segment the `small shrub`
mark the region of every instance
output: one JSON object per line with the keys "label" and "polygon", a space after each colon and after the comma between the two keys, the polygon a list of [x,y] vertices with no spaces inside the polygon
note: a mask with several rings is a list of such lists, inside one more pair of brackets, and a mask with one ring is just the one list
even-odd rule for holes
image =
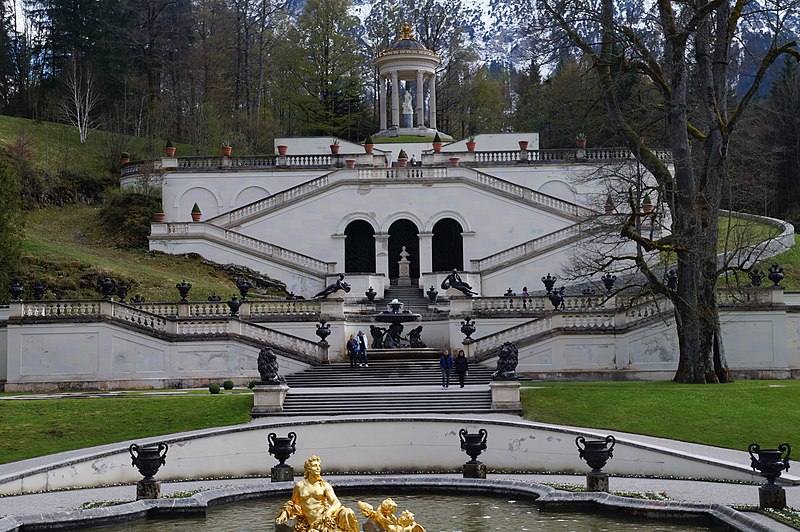
{"label": "small shrub", "polygon": [[234,382],[231,380],[225,380],[223,383],[223,388],[226,390],[232,390],[234,387]]}
{"label": "small shrub", "polygon": [[406,153],[404,149],[401,149],[398,155],[398,159],[406,159],[408,158]]}
{"label": "small shrub", "polygon": [[210,385],[209,386],[209,390],[210,394],[220,394],[220,387],[218,384],[214,383]]}
{"label": "small shrub", "polygon": [[248,388],[251,389],[252,389],[257,385],[258,385],[260,381],[256,380],[251,380],[248,384]]}
{"label": "small shrub", "polygon": [[433,142],[442,142],[439,134],[438,131],[437,131],[434,137]]}
{"label": "small shrub", "polygon": [[194,204],[191,211],[192,214],[200,214],[201,212],[201,210],[198,204],[196,203],[194,203]]}

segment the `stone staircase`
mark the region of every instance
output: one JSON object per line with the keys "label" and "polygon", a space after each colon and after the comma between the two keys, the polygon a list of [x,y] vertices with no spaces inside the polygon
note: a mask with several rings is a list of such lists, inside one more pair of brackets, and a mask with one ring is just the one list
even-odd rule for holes
{"label": "stone staircase", "polygon": [[418,413],[447,413],[456,412],[485,413],[491,411],[491,393],[488,387],[492,370],[473,363],[465,380],[465,388],[459,388],[457,375],[452,375],[449,390],[442,390],[438,359],[434,349],[415,350],[407,348],[408,356],[403,359],[382,358],[384,354],[394,356],[387,350],[371,350],[369,367],[351,368],[348,362],[314,367],[301,373],[285,376],[290,389],[284,404],[284,411],[279,415],[319,415],[389,413],[413,414]]}
{"label": "stone staircase", "polygon": [[428,309],[429,301],[425,295],[423,290],[415,286],[409,287],[392,285],[384,291],[384,298],[375,300],[376,310],[381,311],[387,309],[387,305],[395,298],[404,304],[403,310],[407,310],[414,313],[418,313],[422,315],[424,321],[432,312]]}

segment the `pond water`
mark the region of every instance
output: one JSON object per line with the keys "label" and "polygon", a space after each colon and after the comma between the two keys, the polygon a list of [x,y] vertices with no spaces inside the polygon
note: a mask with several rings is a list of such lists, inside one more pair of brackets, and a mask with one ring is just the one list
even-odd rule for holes
{"label": "pond water", "polygon": [[[577,513],[540,512],[534,500],[505,497],[424,494],[420,495],[391,495],[399,507],[397,514],[404,510],[410,510],[427,532],[515,532],[519,531],[544,532],[629,532],[711,531],[716,529],[690,523],[649,521],[623,517]],[[205,517],[141,520],[114,526],[92,529],[104,532],[185,532],[201,530],[213,530],[217,532],[272,532],[275,514],[287,497],[269,497],[217,506],[210,509]],[[364,520],[355,502],[361,500],[377,507],[387,494],[340,495],[342,503],[355,510],[363,526]]]}

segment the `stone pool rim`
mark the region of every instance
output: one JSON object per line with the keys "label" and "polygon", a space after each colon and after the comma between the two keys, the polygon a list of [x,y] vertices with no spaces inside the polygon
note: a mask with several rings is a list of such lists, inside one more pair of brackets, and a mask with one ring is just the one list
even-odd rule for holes
{"label": "stone pool rim", "polygon": [[[380,493],[437,492],[445,491],[454,494],[471,494],[533,498],[543,511],[580,511],[588,513],[697,523],[740,531],[769,531],[768,527],[743,513],[725,505],[636,499],[601,493],[559,491],[551,487],[523,480],[494,478],[488,479],[465,479],[435,475],[412,478],[401,476],[369,476],[337,478],[334,483],[335,488],[342,493],[373,489]],[[0,532],[64,529],[122,524],[151,516],[166,518],[190,515],[205,515],[209,507],[275,495],[290,495],[294,482],[272,483],[268,481],[255,481],[245,486],[211,489],[183,498],[165,498],[154,500],[143,500],[100,508],[11,516],[0,519]]]}

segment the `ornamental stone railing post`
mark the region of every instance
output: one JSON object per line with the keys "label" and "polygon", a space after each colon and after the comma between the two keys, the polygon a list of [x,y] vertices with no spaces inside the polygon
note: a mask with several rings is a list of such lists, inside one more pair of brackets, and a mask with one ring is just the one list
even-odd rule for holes
{"label": "ornamental stone railing post", "polygon": [[242,299],[242,301],[238,311],[238,316],[245,318],[250,317],[251,313],[251,305],[250,301]]}
{"label": "ornamental stone railing post", "polygon": [[190,303],[186,302],[177,302],[178,317],[191,317]]}
{"label": "ornamental stone railing post", "polygon": [[99,316],[105,316],[109,317],[113,316],[113,307],[116,303],[112,301],[108,300],[101,300],[99,303]]}
{"label": "ornamental stone railing post", "polygon": [[13,299],[9,304],[9,318],[17,318],[22,316],[23,309],[23,305],[22,300],[13,301]]}
{"label": "ornamental stone railing post", "polygon": [[320,316],[325,318],[330,321],[333,320],[344,320],[344,298],[340,299],[324,299],[320,300]]}
{"label": "ornamental stone railing post", "polygon": [[785,303],[784,294],[784,287],[779,285],[775,286],[769,287],[769,298],[770,303],[779,305],[783,305]]}
{"label": "ornamental stone railing post", "polygon": [[449,317],[454,318],[461,318],[461,317],[473,314],[473,304],[474,298],[460,297],[454,297],[450,299],[450,308]]}

